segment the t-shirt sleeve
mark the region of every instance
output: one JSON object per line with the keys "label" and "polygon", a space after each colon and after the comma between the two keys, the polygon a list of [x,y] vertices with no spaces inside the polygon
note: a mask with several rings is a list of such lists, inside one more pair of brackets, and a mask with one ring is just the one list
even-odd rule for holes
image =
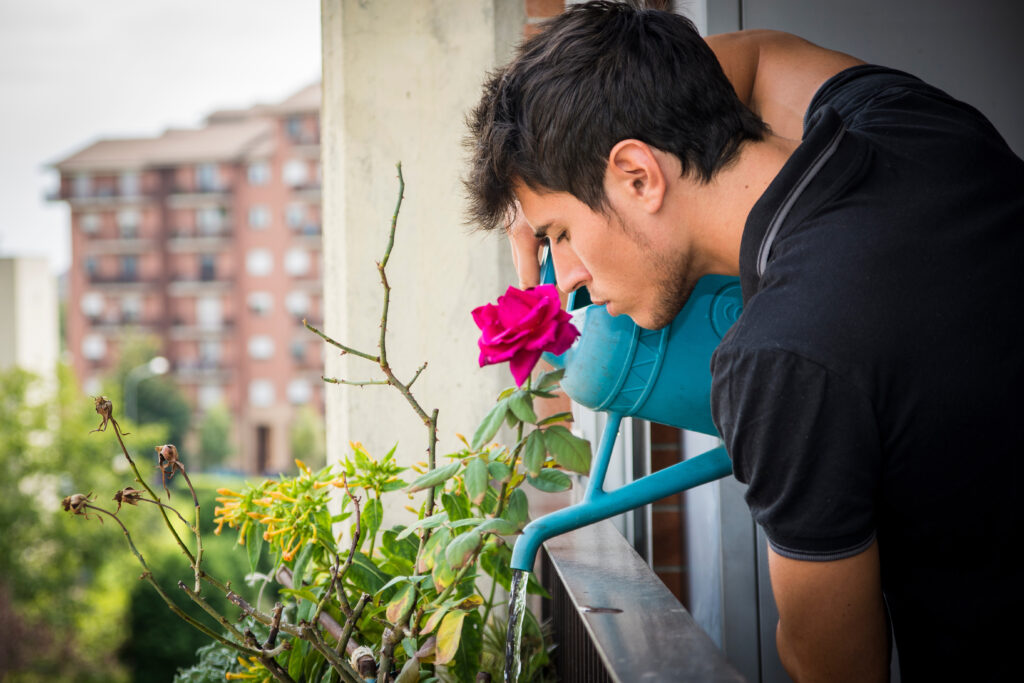
{"label": "t-shirt sleeve", "polygon": [[874,511],[881,479],[881,456],[877,428],[870,402],[856,387],[818,364],[782,350],[741,350],[720,348],[713,358],[712,408],[714,419],[732,459],[736,478],[749,485],[745,497],[756,522],[763,527],[775,552],[794,559],[825,561],[852,556],[864,551],[875,537]]}

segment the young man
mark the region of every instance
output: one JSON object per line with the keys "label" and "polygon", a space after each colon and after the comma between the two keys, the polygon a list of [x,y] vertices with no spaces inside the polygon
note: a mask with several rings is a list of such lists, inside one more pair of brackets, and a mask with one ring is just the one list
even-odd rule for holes
{"label": "young man", "polygon": [[702,40],[688,21],[676,15],[602,2],[574,7],[553,21],[485,85],[483,98],[470,118],[472,165],[467,181],[474,219],[487,227],[509,227],[521,285],[537,284],[537,245],[549,241],[559,284],[566,291],[586,286],[593,300],[649,329],[670,323],[701,276],[712,273],[740,275],[746,307],[713,358],[713,412],[756,520],[767,532],[773,590],[780,614],[776,640],[783,663],[797,681],[882,681],[888,677],[890,632],[895,634],[903,681],[1008,680],[1024,597],[1023,574],[1013,560],[1024,538],[1020,485],[1024,438],[1017,424],[1024,373],[1016,274],[1024,251],[1024,166],[979,112],[906,74],[874,66],[778,32],[747,32]]}

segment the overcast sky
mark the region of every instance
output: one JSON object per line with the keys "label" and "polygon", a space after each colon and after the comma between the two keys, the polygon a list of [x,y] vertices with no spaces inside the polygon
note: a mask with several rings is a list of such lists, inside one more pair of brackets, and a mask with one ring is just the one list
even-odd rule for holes
{"label": "overcast sky", "polygon": [[70,261],[68,213],[64,205],[45,202],[44,195],[56,188],[57,174],[46,166],[100,138],[156,135],[169,127],[196,127],[211,110],[280,100],[320,78],[319,0],[0,0],[0,256],[45,255],[56,273],[66,269]]}

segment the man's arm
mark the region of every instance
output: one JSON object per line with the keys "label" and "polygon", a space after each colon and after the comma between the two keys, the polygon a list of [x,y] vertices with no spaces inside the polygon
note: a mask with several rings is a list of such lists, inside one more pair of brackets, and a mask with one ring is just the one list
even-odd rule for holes
{"label": "man's arm", "polygon": [[889,639],[880,581],[877,543],[873,543],[866,551],[850,558],[826,562],[813,562],[788,559],[769,549],[769,568],[773,592],[780,616],[776,639],[780,659],[791,677],[799,683],[818,682],[840,683],[845,682],[870,683],[887,681],[889,672]]}
{"label": "man's arm", "polygon": [[792,139],[802,139],[803,118],[813,96],[823,83],[840,71],[863,62],[855,57],[820,47],[792,34],[768,30],[749,30],[732,33],[709,36],[706,41],[718,59],[740,99],[766,122],[775,134]]}

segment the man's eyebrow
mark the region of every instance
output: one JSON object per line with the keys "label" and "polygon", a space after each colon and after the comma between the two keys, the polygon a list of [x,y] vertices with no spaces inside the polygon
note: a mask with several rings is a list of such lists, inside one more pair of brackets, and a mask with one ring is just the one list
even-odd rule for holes
{"label": "man's eyebrow", "polygon": [[534,229],[534,234],[535,238],[540,239],[546,238],[548,230],[549,230],[552,224],[551,223],[547,223]]}

